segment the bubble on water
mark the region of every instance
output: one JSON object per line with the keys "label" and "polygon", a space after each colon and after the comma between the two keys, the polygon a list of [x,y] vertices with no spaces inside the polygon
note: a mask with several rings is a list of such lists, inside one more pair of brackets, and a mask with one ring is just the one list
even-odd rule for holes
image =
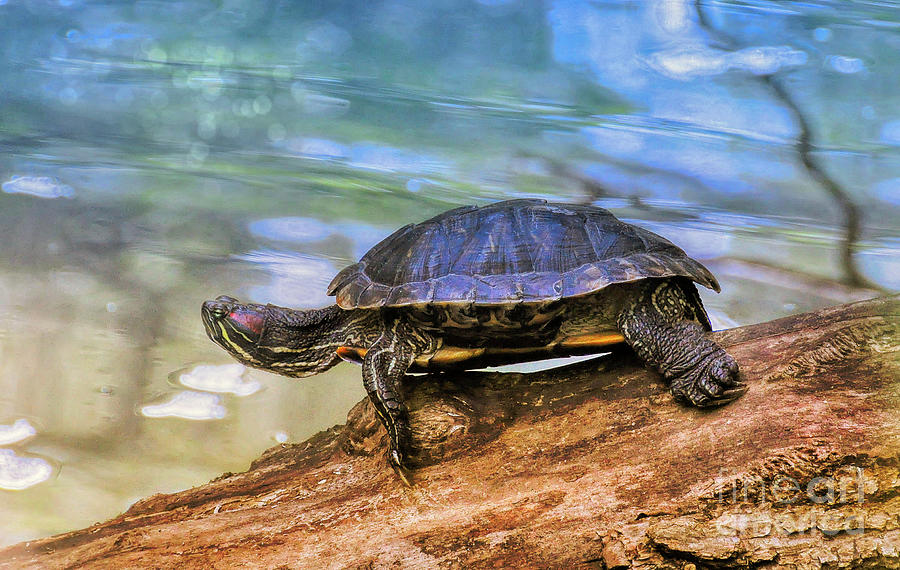
{"label": "bubble on water", "polygon": [[13,194],[17,193],[30,195],[43,198],[57,198],[62,197],[69,198],[74,195],[74,189],[70,186],[60,182],[56,177],[42,176],[15,175],[8,181],[2,183],[2,190],[6,193]]}
{"label": "bubble on water", "polygon": [[844,74],[853,74],[865,71],[865,64],[862,60],[858,58],[837,55],[833,55],[826,58],[827,65],[837,72]]}
{"label": "bubble on water", "polygon": [[423,180],[413,178],[407,181],[406,185],[406,189],[410,192],[415,193],[419,192],[423,186]]}
{"label": "bubble on water", "polygon": [[36,430],[26,419],[19,419],[10,425],[0,425],[0,445],[10,445],[24,440],[37,434]]}
{"label": "bubble on water", "polygon": [[813,36],[816,41],[823,42],[827,42],[832,38],[833,34],[832,30],[825,28],[822,27],[814,29]]}
{"label": "bubble on water", "polygon": [[233,363],[222,365],[198,365],[189,372],[179,375],[179,382],[186,387],[207,392],[224,393],[230,393],[242,397],[250,395],[260,390],[262,386],[259,382],[245,380],[246,367],[241,364]]}
{"label": "bubble on water", "polygon": [[274,439],[279,443],[284,443],[289,440],[289,436],[286,432],[282,431],[277,431],[274,435]]}
{"label": "bubble on water", "polygon": [[47,461],[41,458],[19,456],[15,451],[8,449],[0,449],[0,489],[13,490],[22,490],[42,482],[50,478],[53,472],[53,466]]}
{"label": "bubble on water", "polygon": [[80,31],[76,29],[71,29],[66,32],[65,36],[68,41],[75,43],[80,42],[82,35]]}
{"label": "bubble on water", "polygon": [[110,302],[106,304],[106,308],[107,312],[112,313],[116,312],[117,311],[117,307],[116,303],[112,302]]}
{"label": "bubble on water", "polygon": [[226,410],[222,403],[222,398],[218,394],[190,391],[183,391],[176,394],[168,401],[160,404],[146,405],[141,408],[141,415],[151,418],[174,417],[192,420],[212,420],[225,418]]}

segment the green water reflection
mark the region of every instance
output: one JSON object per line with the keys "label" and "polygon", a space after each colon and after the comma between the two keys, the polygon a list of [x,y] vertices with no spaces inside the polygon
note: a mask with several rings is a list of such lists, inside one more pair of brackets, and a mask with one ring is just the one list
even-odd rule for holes
{"label": "green water reflection", "polygon": [[774,73],[781,77],[810,122],[816,156],[860,208],[865,219],[854,257],[866,279],[885,289],[900,289],[900,78],[896,75],[897,11],[871,3],[823,4],[703,2],[709,23],[743,43],[726,49],[698,19],[694,2],[533,2],[511,1],[261,3],[244,0],[153,3],[0,1],[0,347],[0,427],[25,419],[36,433],[0,446],[0,474],[23,476],[40,459],[50,478],[21,490],[0,490],[0,545],[77,528],[119,513],[139,497],[200,484],[225,471],[243,470],[261,451],[281,440],[297,441],[343,420],[349,407],[364,396],[357,369],[347,364],[302,382],[251,371],[241,381],[261,384],[251,395],[222,394],[198,401],[224,407],[225,418],[204,421],[146,416],[140,412],[186,391],[178,376],[204,364],[229,364],[229,357],[206,339],[198,315],[200,301],[223,293],[258,301],[308,307],[326,304],[325,286],[333,274],[395,228],[455,206],[527,195],[598,204],[671,238],[718,273],[724,293],[703,295],[719,326],[757,322],[868,295],[841,285],[842,212],[803,167],[793,144],[799,128],[784,104],[759,78]]}

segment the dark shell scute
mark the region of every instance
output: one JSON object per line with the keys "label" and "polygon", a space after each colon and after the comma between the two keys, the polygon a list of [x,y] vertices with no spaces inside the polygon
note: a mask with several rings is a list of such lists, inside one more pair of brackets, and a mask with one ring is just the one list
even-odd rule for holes
{"label": "dark shell scute", "polygon": [[620,221],[605,209],[591,206],[554,204],[541,200],[513,200],[480,207],[457,208],[419,224],[405,226],[372,248],[359,262],[344,269],[333,280],[328,289],[342,308],[363,308],[433,303],[467,303],[488,304],[550,300],[590,293],[612,284],[654,277],[684,276],[718,292],[718,284],[709,271],[667,240],[649,231]]}

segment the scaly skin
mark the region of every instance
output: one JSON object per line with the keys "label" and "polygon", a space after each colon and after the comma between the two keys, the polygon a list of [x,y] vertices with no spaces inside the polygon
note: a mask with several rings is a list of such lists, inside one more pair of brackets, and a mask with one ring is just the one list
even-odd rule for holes
{"label": "scaly skin", "polygon": [[385,332],[369,350],[362,364],[363,383],[369,397],[372,402],[377,416],[387,430],[390,441],[388,460],[397,473],[406,484],[411,484],[408,472],[405,467],[405,453],[409,448],[411,441],[407,407],[401,395],[401,383],[406,371],[415,357],[414,351],[401,338]]}
{"label": "scaly skin", "polygon": [[702,316],[697,312],[702,310],[694,285],[688,281],[667,280],[655,282],[641,290],[620,313],[617,323],[626,341],[646,363],[656,368],[667,379],[671,393],[677,400],[700,407],[718,406],[738,398],[746,389],[739,379],[739,368],[735,360],[720,347],[703,335],[707,331],[698,321],[706,323],[705,312]]}
{"label": "scaly skin", "polygon": [[402,380],[416,356],[437,349],[437,340],[406,323],[405,319],[389,316],[385,320],[382,334],[369,349],[362,364],[363,382],[377,415],[387,430],[390,441],[388,461],[406,485],[411,485],[411,478],[406,466],[406,454],[411,444],[408,410],[402,395]]}

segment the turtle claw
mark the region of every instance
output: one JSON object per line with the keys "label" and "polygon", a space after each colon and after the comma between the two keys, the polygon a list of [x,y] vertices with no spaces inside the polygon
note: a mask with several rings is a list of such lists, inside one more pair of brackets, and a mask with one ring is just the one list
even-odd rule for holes
{"label": "turtle claw", "polygon": [[732,356],[724,352],[713,361],[709,369],[709,376],[720,386],[732,387],[741,384],[739,374],[739,366]]}
{"label": "turtle claw", "polygon": [[740,381],[739,366],[733,358],[723,351],[710,362],[702,363],[679,378],[673,379],[670,388],[673,395],[677,400],[702,408],[717,407],[735,400],[746,392],[747,386]]}
{"label": "turtle claw", "polygon": [[716,403],[724,404],[737,399],[745,394],[748,389],[748,385],[743,383],[739,383],[736,385],[721,393]]}
{"label": "turtle claw", "polygon": [[407,487],[412,487],[414,484],[410,470],[405,466],[400,451],[392,447],[389,452],[388,459],[391,466],[397,475]]}

